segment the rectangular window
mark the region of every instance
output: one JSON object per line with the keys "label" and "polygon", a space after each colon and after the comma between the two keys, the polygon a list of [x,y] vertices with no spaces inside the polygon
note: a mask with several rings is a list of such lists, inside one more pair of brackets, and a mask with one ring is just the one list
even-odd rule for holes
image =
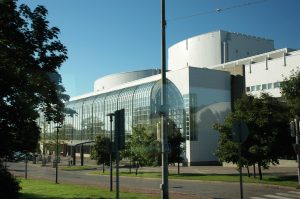
{"label": "rectangular window", "polygon": [[257,91],[261,90],[261,85],[257,85],[256,88]]}
{"label": "rectangular window", "polygon": [[246,92],[250,92],[250,87],[246,87]]}
{"label": "rectangular window", "polygon": [[255,86],[251,86],[251,91],[255,91],[256,86],[255,88]]}
{"label": "rectangular window", "polygon": [[275,82],[274,84],[274,88],[280,88],[280,82]]}
{"label": "rectangular window", "polygon": [[262,90],[263,90],[267,89],[267,84],[262,84]]}
{"label": "rectangular window", "polygon": [[268,83],[267,86],[268,89],[272,89],[272,83]]}

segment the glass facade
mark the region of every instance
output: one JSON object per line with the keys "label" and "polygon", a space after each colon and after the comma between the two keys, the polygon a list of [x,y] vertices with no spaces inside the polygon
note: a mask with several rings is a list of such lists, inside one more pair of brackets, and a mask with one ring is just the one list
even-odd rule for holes
{"label": "glass facade", "polygon": [[[125,134],[131,134],[132,128],[137,125],[156,123],[159,117],[160,103],[160,80],[147,83],[135,86],[121,89],[110,92],[72,101],[66,103],[66,107],[74,110],[77,114],[71,116],[67,115],[65,118],[64,123],[60,131],[60,139],[67,141],[89,141],[94,140],[98,134],[103,134],[106,136],[110,136],[110,118],[106,115],[117,110],[125,109]],[[176,87],[172,82],[168,81],[167,83],[168,109],[168,119],[173,120],[182,133],[185,133],[184,122],[183,124],[184,109],[182,96]],[[42,125],[43,117],[41,114],[40,121],[40,126],[43,128],[41,137],[45,136],[46,139],[56,138],[52,134],[56,132],[55,125],[51,122],[46,125]]]}

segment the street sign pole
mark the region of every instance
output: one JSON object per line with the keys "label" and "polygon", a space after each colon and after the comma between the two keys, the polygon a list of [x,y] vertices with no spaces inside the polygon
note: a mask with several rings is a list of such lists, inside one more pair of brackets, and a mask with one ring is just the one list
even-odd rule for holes
{"label": "street sign pole", "polygon": [[125,109],[123,109],[115,111],[114,115],[115,117],[115,143],[116,161],[116,199],[119,199],[119,150],[124,149],[125,147]]}
{"label": "street sign pole", "polygon": [[299,142],[299,135],[300,131],[299,126],[300,126],[299,122],[299,118],[297,115],[293,122],[292,120],[290,123],[290,126],[291,136],[296,138],[296,143],[294,144],[294,148],[296,155],[297,159],[298,171],[297,170],[298,174],[298,185],[300,185],[300,159]]}
{"label": "street sign pole", "polygon": [[248,136],[249,132],[249,130],[247,126],[244,122],[236,122],[238,123],[234,123],[232,127],[233,136],[233,140],[238,143],[239,164],[240,185],[240,195],[241,199],[243,199],[243,187],[242,170],[242,143],[245,142]]}
{"label": "street sign pole", "polygon": [[[295,128],[296,142],[296,146],[300,145],[299,144],[299,118],[297,115],[296,118],[294,120],[295,124]],[[297,156],[298,172],[298,183],[300,186],[300,157],[299,152],[298,150],[296,154]]]}
{"label": "street sign pole", "polygon": [[242,160],[241,156],[242,150],[241,135],[241,131],[239,134],[240,141],[239,144],[239,167],[240,183],[240,195],[241,199],[243,199],[243,186],[242,171]]}

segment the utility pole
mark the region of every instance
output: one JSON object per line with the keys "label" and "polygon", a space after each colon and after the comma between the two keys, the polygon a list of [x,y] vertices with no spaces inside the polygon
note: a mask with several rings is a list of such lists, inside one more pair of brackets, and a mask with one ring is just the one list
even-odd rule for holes
{"label": "utility pole", "polygon": [[161,136],[162,158],[162,183],[160,187],[161,189],[161,198],[163,199],[167,199],[169,198],[168,189],[168,161],[167,146],[168,140],[167,142],[166,122],[165,117],[166,119],[167,110],[166,101],[167,103],[166,86],[166,50],[165,29],[166,25],[165,14],[165,0],[161,0]]}

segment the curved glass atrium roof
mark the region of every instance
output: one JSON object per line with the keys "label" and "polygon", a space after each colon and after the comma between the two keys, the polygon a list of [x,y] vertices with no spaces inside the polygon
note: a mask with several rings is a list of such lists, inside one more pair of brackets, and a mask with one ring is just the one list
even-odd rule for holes
{"label": "curved glass atrium roof", "polygon": [[[134,86],[121,89],[110,92],[72,101],[66,103],[66,107],[70,108],[76,111],[77,114],[72,117],[70,116],[66,116],[63,126],[63,135],[62,140],[78,140],[83,141],[94,140],[98,134],[104,134],[109,136],[110,132],[110,118],[106,115],[117,110],[125,109],[125,133],[130,134],[134,126],[145,124],[154,124],[158,122],[160,111],[160,90],[161,86],[160,81],[154,81]],[[183,100],[181,94],[172,82],[168,81],[167,83],[168,109],[168,119],[173,120],[178,128],[183,129]],[[55,137],[50,135],[56,132],[53,124],[49,124],[43,131],[46,135],[43,135],[48,138]]]}

